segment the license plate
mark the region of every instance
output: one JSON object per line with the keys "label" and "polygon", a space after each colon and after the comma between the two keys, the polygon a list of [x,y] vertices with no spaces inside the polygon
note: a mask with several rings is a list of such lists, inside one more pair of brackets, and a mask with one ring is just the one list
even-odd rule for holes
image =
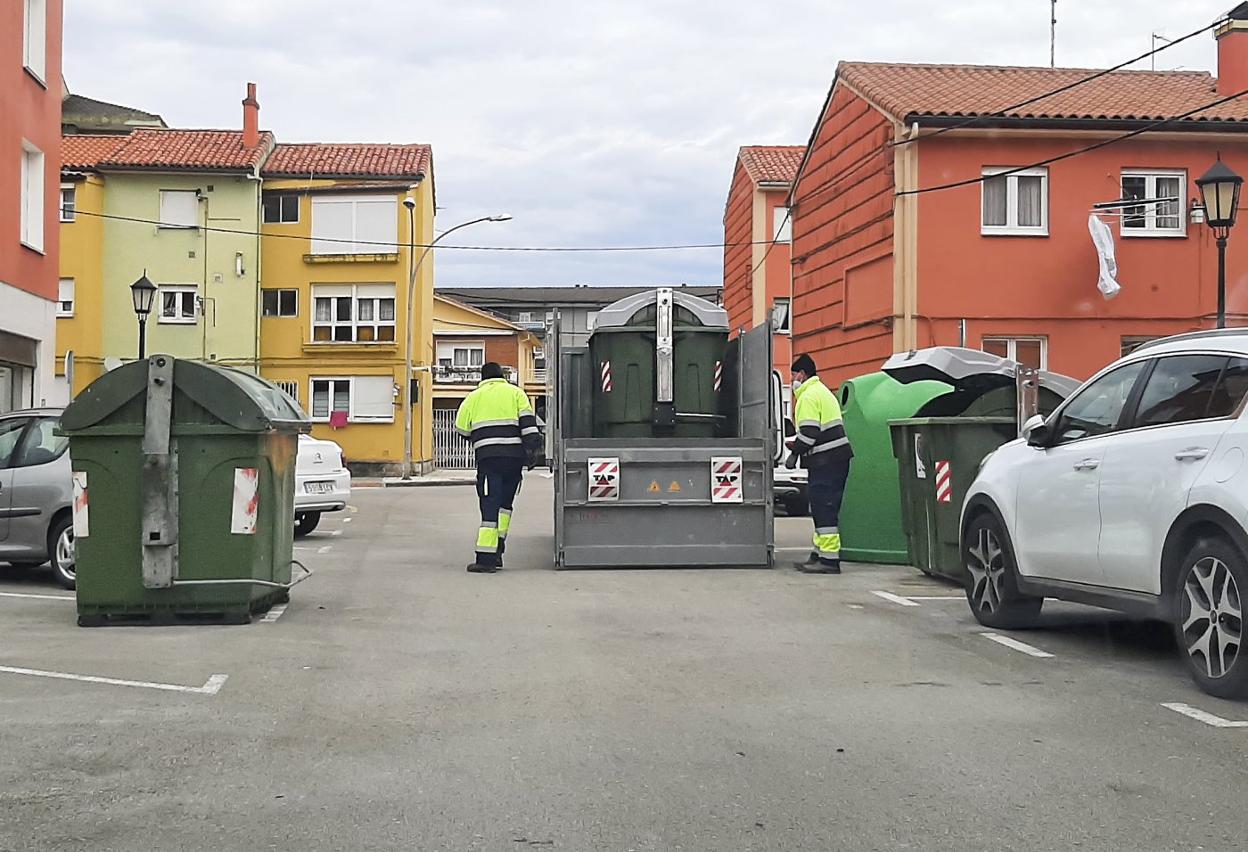
{"label": "license plate", "polygon": [[320,494],[330,493],[333,487],[331,482],[309,482],[305,484],[305,493]]}

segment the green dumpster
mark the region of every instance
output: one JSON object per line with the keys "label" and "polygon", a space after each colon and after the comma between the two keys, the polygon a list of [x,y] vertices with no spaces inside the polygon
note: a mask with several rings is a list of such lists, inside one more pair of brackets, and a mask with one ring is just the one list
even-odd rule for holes
{"label": "green dumpster", "polygon": [[897,458],[894,454],[889,421],[912,416],[929,400],[952,390],[951,386],[943,382],[927,380],[901,384],[882,371],[847,380],[840,388],[844,425],[854,451],[854,456],[846,486],[839,523],[843,541],[842,558],[850,561],[889,564],[908,564],[908,543],[903,522]]}
{"label": "green dumpster", "polygon": [[62,414],[61,431],[68,436],[74,474],[78,624],[247,623],[252,615],[288,598],[289,588],[307,572],[292,581],[294,481],[298,434],[311,426],[298,404],[274,385],[249,373],[159,354],[106,373],[83,392]]}
{"label": "green dumpster", "polygon": [[[721,420],[719,399],[722,383],[722,365],[728,334],[727,314],[723,309],[691,295],[662,288],[621,299],[599,312],[589,342],[590,356],[596,373],[593,384],[593,438],[715,437]],[[660,377],[663,358],[670,358],[671,382],[666,393]],[[670,346],[659,345],[670,333]]]}

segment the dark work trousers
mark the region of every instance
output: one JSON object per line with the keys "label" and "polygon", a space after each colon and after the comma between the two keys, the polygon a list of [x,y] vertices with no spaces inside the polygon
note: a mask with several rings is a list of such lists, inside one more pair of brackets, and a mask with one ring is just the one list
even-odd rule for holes
{"label": "dark work trousers", "polygon": [[525,460],[516,458],[486,458],[478,461],[476,487],[479,500],[481,519],[476,548],[476,564],[489,566],[499,566],[509,530],[514,500],[522,482]]}
{"label": "dark work trousers", "polygon": [[808,470],[808,487],[810,508],[815,527],[814,548],[821,563],[839,565],[841,545],[839,526],[839,514],[852,459],[830,463]]}

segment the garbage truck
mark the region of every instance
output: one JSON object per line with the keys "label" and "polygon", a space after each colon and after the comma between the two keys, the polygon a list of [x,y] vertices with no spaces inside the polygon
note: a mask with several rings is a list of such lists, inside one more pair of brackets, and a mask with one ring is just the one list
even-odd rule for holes
{"label": "garbage truck", "polygon": [[549,362],[546,439],[554,482],[554,561],[557,568],[630,567],[772,567],[774,560],[772,474],[782,448],[781,377],[773,370],[771,327],[764,325],[731,338],[727,313],[715,304],[672,288],[661,288],[623,298],[600,311],[587,342],[562,331],[562,316],[555,316],[548,337],[553,351]]}

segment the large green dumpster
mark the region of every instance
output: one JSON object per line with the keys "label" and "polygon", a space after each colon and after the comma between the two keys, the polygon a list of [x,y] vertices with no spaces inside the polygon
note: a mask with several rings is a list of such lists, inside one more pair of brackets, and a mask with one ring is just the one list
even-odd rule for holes
{"label": "large green dumpster", "polygon": [[79,623],[85,626],[120,623],[246,623],[253,614],[287,598],[292,581],[294,481],[298,434],[311,426],[297,403],[270,382],[237,370],[158,355],[108,372],[90,386],[62,413],[61,431],[69,437],[75,489],[76,570]]}
{"label": "large green dumpster", "polygon": [[912,416],[931,398],[951,392],[952,386],[940,381],[917,381],[903,385],[882,371],[847,380],[839,390],[845,429],[854,451],[839,521],[843,541],[842,558],[856,562],[908,564],[908,544],[903,522],[897,458],[894,453],[889,421]]}
{"label": "large green dumpster", "polygon": [[[719,395],[721,391],[722,364],[728,335],[727,313],[721,308],[693,296],[666,288],[637,294],[618,301],[599,312],[588,345],[596,376],[593,385],[593,438],[715,437],[720,420]],[[670,358],[672,384],[665,389],[659,359]],[[671,333],[670,346],[663,340],[665,331]]]}

